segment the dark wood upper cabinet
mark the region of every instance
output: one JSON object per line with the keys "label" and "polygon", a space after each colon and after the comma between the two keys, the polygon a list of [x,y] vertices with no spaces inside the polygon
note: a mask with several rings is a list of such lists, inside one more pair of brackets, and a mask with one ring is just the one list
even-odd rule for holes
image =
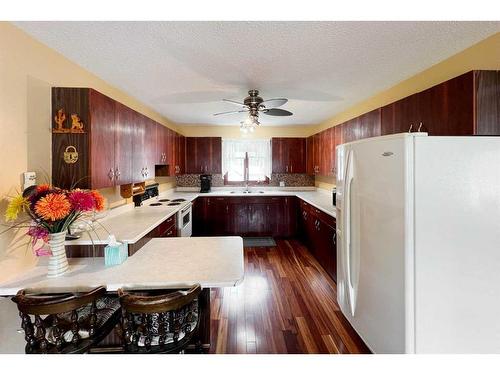
{"label": "dark wood upper cabinet", "polygon": [[272,156],[272,173],[306,173],[306,139],[295,137],[293,138],[272,138],[271,142]]}
{"label": "dark wood upper cabinet", "polygon": [[475,107],[476,111],[475,122],[475,134],[480,135],[500,135],[500,71],[474,71],[475,85]]}
{"label": "dark wood upper cabinet", "polygon": [[432,136],[500,135],[499,106],[500,108],[500,83],[498,79],[499,71],[471,71],[420,92],[407,97],[383,107],[381,114],[382,119],[381,130],[382,135],[413,131],[423,131]]}
{"label": "dark wood upper cabinet", "polygon": [[[418,131],[426,132],[432,136],[500,135],[500,71],[471,71],[420,92],[416,93],[380,108],[374,110],[335,126],[333,132],[333,139],[326,133],[329,129],[307,138],[307,174],[329,175],[335,173],[335,147],[341,144],[375,136]],[[328,157],[333,154],[333,161]]]}
{"label": "dark wood upper cabinet", "polygon": [[116,171],[115,160],[115,133],[117,128],[115,121],[115,101],[108,97],[94,90],[89,90],[90,96],[89,106],[91,123],[90,140],[90,172],[92,187],[96,187],[103,188],[115,186],[115,175]]}
{"label": "dark wood upper cabinet", "polygon": [[[121,184],[130,183],[132,159],[130,151],[132,139],[131,134],[130,115],[114,100],[92,89],[86,88],[67,88],[53,87],[52,92],[52,120],[59,109],[63,110],[67,117],[65,127],[66,131],[61,133],[53,132],[52,137],[52,183],[56,186],[63,188],[70,188],[75,187],[96,189],[110,187]],[[83,124],[83,132],[75,133],[70,131],[72,124],[71,115],[77,115]],[[74,153],[76,160],[72,163],[65,162],[64,157],[68,152]]]}
{"label": "dark wood upper cabinet", "polygon": [[154,121],[139,113],[134,111],[134,133],[132,145],[132,151],[133,159],[132,163],[133,169],[133,182],[141,182],[155,177],[155,166],[158,161],[156,146],[156,125]]}
{"label": "dark wood upper cabinet", "polygon": [[186,152],[185,150],[186,158],[186,173],[191,174],[218,174],[222,173],[222,137],[186,137]]}
{"label": "dark wood upper cabinet", "polygon": [[133,182],[133,163],[132,156],[134,124],[134,111],[119,102],[116,102],[116,115],[115,152],[115,163],[116,167],[115,172],[115,177],[117,185],[128,184]]}
{"label": "dark wood upper cabinet", "polygon": [[[65,131],[52,133],[52,183],[63,188],[77,187],[98,189],[139,182],[155,177],[155,165],[163,163],[162,154],[166,147],[168,152],[174,153],[174,145],[169,145],[169,137],[173,139],[173,135],[169,135],[170,130],[141,114],[95,90],[88,88],[69,88],[53,87],[52,92],[52,122],[58,110],[62,109],[66,113]],[[72,122],[71,115],[77,115],[83,124],[83,132],[70,132]],[[64,162],[64,155],[69,152],[78,155],[74,163]],[[165,129],[166,136],[157,129]]]}
{"label": "dark wood upper cabinet", "polygon": [[186,144],[185,137],[177,133],[176,134],[176,163],[175,173],[176,175],[180,175],[185,173],[185,150]]}

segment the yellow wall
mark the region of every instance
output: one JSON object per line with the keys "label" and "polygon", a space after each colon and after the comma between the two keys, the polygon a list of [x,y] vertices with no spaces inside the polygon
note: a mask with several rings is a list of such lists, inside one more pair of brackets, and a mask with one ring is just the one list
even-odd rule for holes
{"label": "yellow wall", "polygon": [[[360,102],[347,110],[342,112],[312,128],[310,135],[339,124],[356,117],[362,114],[391,103],[405,97],[424,90],[435,85],[472,70],[500,70],[500,32],[490,37],[429,68],[394,86],[367,99]],[[317,176],[316,181],[316,186],[323,188],[330,189],[335,185],[334,177]]]}
{"label": "yellow wall", "polygon": [[[154,111],[137,100],[112,86],[31,37],[8,22],[0,22],[0,199],[0,223],[2,225],[6,202],[3,196],[16,194],[21,188],[21,174],[26,171],[36,171],[41,182],[50,180],[51,162],[50,158],[51,142],[51,86],[92,87],[105,94],[177,131],[176,126]],[[6,234],[0,235],[0,269],[15,268],[34,260],[25,247],[26,237],[16,237],[12,231]],[[122,202],[115,189],[105,189],[104,193],[113,205]],[[167,180],[161,189],[175,184],[175,179]]]}
{"label": "yellow wall", "polygon": [[220,137],[232,139],[245,138],[260,138],[283,137],[305,137],[315,133],[316,125],[278,126],[269,126],[261,125],[254,133],[243,135],[240,130],[238,125],[230,126],[198,125],[177,124],[181,133],[187,136],[207,136]]}

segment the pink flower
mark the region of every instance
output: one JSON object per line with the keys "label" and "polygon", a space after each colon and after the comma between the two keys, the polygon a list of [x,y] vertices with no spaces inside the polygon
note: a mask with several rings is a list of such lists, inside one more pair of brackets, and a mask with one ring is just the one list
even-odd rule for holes
{"label": "pink flower", "polygon": [[87,211],[91,211],[95,208],[96,204],[94,196],[90,192],[81,190],[74,190],[73,192],[69,193],[68,197],[72,206],[74,210],[83,212]]}
{"label": "pink flower", "polygon": [[28,235],[32,237],[33,237],[34,242],[36,242],[36,240],[43,240],[44,242],[48,242],[49,234],[48,230],[46,228],[34,225],[31,225],[28,231]]}
{"label": "pink flower", "polygon": [[[48,242],[49,234],[46,228],[34,225],[29,228],[28,233],[32,238],[32,246],[36,256],[44,256],[51,255],[51,251],[44,246]],[[42,244],[37,248],[36,247],[39,240],[42,240]]]}

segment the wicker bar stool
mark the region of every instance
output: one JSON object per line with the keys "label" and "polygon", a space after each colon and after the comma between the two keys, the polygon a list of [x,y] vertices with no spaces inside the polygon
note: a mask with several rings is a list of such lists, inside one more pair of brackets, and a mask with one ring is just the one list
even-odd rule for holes
{"label": "wicker bar stool", "polygon": [[126,292],[119,288],[118,293],[122,310],[122,338],[125,352],[142,354],[151,353],[179,353],[184,351],[188,345],[192,344],[197,335],[200,317],[198,306],[198,297],[201,291],[201,286],[197,284],[187,290],[181,290],[161,295],[146,295],[136,292]]}
{"label": "wicker bar stool", "polygon": [[24,331],[26,343],[25,353],[30,354],[44,353],[53,354],[68,354],[85,353],[105,338],[119,322],[121,314],[119,299],[106,296],[106,287],[99,287],[85,293],[43,294],[34,294],[26,290],[21,290],[12,299],[17,305],[21,319],[21,326]]}

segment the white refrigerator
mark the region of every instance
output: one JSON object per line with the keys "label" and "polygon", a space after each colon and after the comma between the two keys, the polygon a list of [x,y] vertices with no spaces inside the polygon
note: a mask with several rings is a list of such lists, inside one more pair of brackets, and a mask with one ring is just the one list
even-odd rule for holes
{"label": "white refrigerator", "polygon": [[337,146],[337,298],[342,312],[373,353],[500,353],[500,137],[433,137],[423,133],[406,133],[367,139]]}

